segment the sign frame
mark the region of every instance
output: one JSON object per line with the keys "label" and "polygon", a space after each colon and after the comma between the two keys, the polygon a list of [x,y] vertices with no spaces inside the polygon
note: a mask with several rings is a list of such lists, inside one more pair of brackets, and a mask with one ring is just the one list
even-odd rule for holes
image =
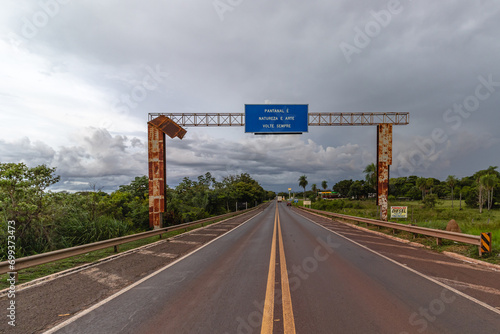
{"label": "sign frame", "polygon": [[308,132],[309,118],[309,104],[245,104],[245,133],[264,134],[299,134]]}

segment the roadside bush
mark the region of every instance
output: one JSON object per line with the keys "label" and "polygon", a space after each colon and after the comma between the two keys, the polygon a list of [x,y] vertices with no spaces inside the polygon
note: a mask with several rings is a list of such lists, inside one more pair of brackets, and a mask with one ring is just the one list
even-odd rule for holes
{"label": "roadside bush", "polygon": [[65,224],[59,224],[57,230],[57,234],[59,238],[57,241],[59,248],[65,248],[90,243],[114,238],[126,235],[131,228],[131,225],[122,221],[106,216],[99,217],[93,220],[85,219],[83,220],[78,217],[73,216],[66,220]]}
{"label": "roadside bush", "polygon": [[436,205],[438,201],[438,196],[435,194],[428,194],[424,199],[422,202],[423,203],[425,208],[434,208]]}
{"label": "roadside bush", "polygon": [[360,202],[358,201],[353,202],[351,204],[351,208],[356,209],[362,209],[362,206]]}
{"label": "roadside bush", "polygon": [[312,208],[316,209],[335,212],[343,209],[346,208],[349,203],[342,199],[339,199],[335,200],[323,200],[313,203]]}

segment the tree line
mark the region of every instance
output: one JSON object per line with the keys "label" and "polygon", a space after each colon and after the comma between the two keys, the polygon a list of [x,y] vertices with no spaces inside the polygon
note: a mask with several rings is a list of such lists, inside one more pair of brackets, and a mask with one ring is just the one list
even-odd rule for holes
{"label": "tree line", "polygon": [[[486,169],[478,171],[471,176],[464,177],[460,179],[453,175],[448,176],[446,180],[442,181],[435,178],[426,178],[413,175],[407,177],[389,178],[389,200],[422,200],[426,206],[434,206],[438,199],[452,199],[452,208],[458,199],[460,208],[463,200],[468,207],[477,208],[481,212],[485,209],[490,210],[500,204],[500,192],[496,191],[500,186],[500,173],[495,166],[491,166]],[[333,185],[332,190],[338,193],[339,197],[345,198],[364,199],[372,197],[376,193],[377,171],[375,164],[370,164],[364,170],[365,180],[341,180]],[[298,180],[300,187],[304,189],[304,193],[298,195],[313,198],[317,197],[318,188],[316,184],[312,184],[310,192],[305,190],[308,183],[306,175],[302,175]],[[327,181],[322,181],[322,188],[327,190]]]}
{"label": "tree line", "polygon": [[[97,185],[89,184],[89,190],[72,193],[66,191],[54,192],[48,190],[50,186],[60,182],[60,177],[56,175],[56,169],[43,165],[30,168],[23,163],[0,163],[0,254],[7,255],[7,222],[13,220],[16,224],[16,249],[18,257],[36,254],[52,250],[84,244],[144,231],[149,229],[149,179],[145,176],[136,177],[130,184],[120,186],[118,190],[108,193],[101,191]],[[275,197],[275,193],[266,191],[248,174],[230,175],[218,182],[209,172],[193,180],[186,178],[175,188],[167,187],[166,194],[167,199],[164,225],[173,225],[205,218],[256,205],[267,199]]]}

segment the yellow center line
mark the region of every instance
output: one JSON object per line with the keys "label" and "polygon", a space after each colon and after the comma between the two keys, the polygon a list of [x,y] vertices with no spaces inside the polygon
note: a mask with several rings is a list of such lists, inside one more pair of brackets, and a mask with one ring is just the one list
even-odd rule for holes
{"label": "yellow center line", "polygon": [[261,329],[261,334],[273,334],[274,312],[274,302],[275,278],[276,256],[276,238],[278,210],[276,205],[276,210],[274,224],[270,259],[269,270],[266,290],[265,305],[264,303],[263,317]]}
{"label": "yellow center line", "polygon": [[295,327],[294,318],[291,297],[290,289],[289,285],[288,274],[286,266],[285,254],[282,237],[281,226],[279,216],[278,212],[278,220],[279,242],[280,263],[281,271],[282,298],[283,314],[284,334],[296,334]]}
{"label": "yellow center line", "polygon": [[276,257],[276,251],[277,229],[279,234],[280,269],[282,293],[283,319],[284,334],[294,334],[296,333],[289,285],[284,248],[282,238],[281,226],[279,216],[278,204],[276,206],[271,252],[265,301],[263,313],[263,318],[261,330],[261,334],[273,334],[274,314],[275,277]]}

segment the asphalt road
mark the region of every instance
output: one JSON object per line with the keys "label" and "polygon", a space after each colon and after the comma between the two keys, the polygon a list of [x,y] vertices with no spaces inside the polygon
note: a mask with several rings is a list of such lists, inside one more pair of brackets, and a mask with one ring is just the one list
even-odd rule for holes
{"label": "asphalt road", "polygon": [[283,204],[269,206],[264,212],[196,251],[67,321],[49,332],[62,333],[273,333],[500,333],[500,311],[474,301],[466,295],[366,248],[301,216]]}

